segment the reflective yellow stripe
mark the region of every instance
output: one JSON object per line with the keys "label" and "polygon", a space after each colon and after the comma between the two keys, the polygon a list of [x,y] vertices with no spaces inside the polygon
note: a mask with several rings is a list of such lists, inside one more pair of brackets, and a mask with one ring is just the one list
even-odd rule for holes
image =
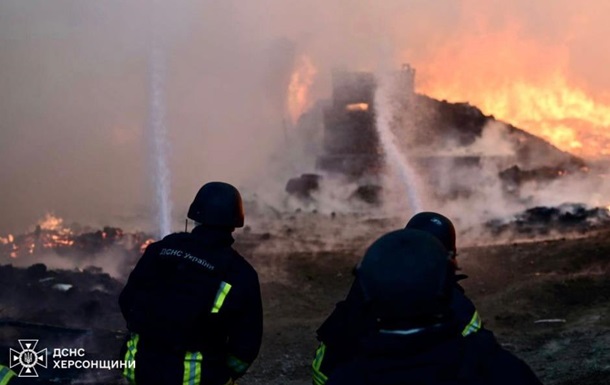
{"label": "reflective yellow stripe", "polygon": [[7,385],[9,381],[12,377],[16,375],[15,372],[14,372],[7,367],[0,365],[0,385]]}
{"label": "reflective yellow stripe", "polygon": [[183,385],[201,385],[201,370],[202,354],[199,352],[189,352],[185,353],[184,366]]}
{"label": "reflective yellow stripe", "polygon": [[462,335],[465,337],[470,334],[477,332],[481,327],[482,326],[482,322],[478,313],[479,312],[475,310],[475,311],[471,320],[462,331]]}
{"label": "reflective yellow stripe", "polygon": [[313,383],[316,385],[324,385],[328,379],[326,375],[320,371],[321,366],[325,353],[326,346],[322,341],[316,351],[316,355],[312,364]]}
{"label": "reflective yellow stripe", "polygon": [[129,364],[133,361],[135,361],[135,357],[137,352],[137,347],[139,339],[139,335],[134,333],[127,343],[127,350],[125,354],[124,360],[126,365],[123,371],[123,376],[127,378],[127,379],[131,384],[135,384],[135,368],[131,368]]}
{"label": "reflective yellow stripe", "polygon": [[230,290],[232,286],[229,283],[225,282],[221,282],[220,287],[216,295],[214,305],[211,311],[213,313],[218,313],[224,302],[226,297]]}
{"label": "reflective yellow stripe", "polygon": [[323,373],[314,371],[313,376],[313,384],[316,385],[325,385],[328,379]]}

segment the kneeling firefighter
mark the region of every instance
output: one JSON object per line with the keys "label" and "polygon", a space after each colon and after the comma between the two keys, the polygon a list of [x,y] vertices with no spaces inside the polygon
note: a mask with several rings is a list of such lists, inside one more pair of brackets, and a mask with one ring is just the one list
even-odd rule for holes
{"label": "kneeling firefighter", "polygon": [[[358,346],[359,340],[375,327],[375,318],[366,308],[363,294],[357,276],[344,300],[339,302],[334,310],[317,331],[317,337],[320,342],[312,365],[313,385],[323,385],[332,372],[338,367],[352,359]],[[462,336],[478,332],[482,327],[482,323],[474,304],[465,296],[464,291],[457,281],[467,276],[456,274],[457,268],[456,233],[454,225],[447,217],[435,212],[420,212],[412,217],[408,222],[405,229],[421,230],[432,235],[439,240],[448,252],[449,256],[447,263],[448,274],[453,279],[454,283],[451,293],[452,297],[451,307],[462,328]]]}
{"label": "kneeling firefighter", "polygon": [[327,385],[385,385],[408,384],[451,385],[502,385],[506,384],[539,385],[539,381],[526,364],[499,346],[492,333],[484,329],[466,336],[462,335],[462,326],[451,308],[454,286],[454,279],[447,267],[448,252],[439,241],[428,233],[419,230],[405,229],[386,234],[373,243],[367,251],[356,273],[362,290],[366,306],[375,319],[375,328],[359,341],[357,353],[351,361],[335,370],[327,381]]}
{"label": "kneeling firefighter", "polygon": [[209,182],[200,189],[190,207],[187,216],[197,223],[191,233],[175,233],[149,245],[131,273],[119,299],[120,307],[131,336],[122,350],[125,361],[135,361],[135,368],[127,366],[123,374],[132,384],[143,385],[205,384],[214,385],[230,384],[243,375],[258,355],[262,337],[262,306],[258,276],[252,266],[236,251],[231,247],[234,241],[232,233],[236,227],[243,227],[244,215],[241,197],[237,189],[229,184],[221,182]]}

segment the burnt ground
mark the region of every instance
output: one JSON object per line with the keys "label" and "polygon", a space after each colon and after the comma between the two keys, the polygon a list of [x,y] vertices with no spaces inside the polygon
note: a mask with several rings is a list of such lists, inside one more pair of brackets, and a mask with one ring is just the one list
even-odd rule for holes
{"label": "burnt ground", "polygon": [[[470,276],[464,283],[467,293],[475,303],[486,324],[504,346],[529,363],[545,384],[554,385],[610,384],[610,230],[582,238],[463,248],[459,255],[463,272]],[[265,332],[261,354],[241,384],[310,384],[310,364],[316,344],[315,330],[346,292],[352,280],[351,271],[363,251],[363,242],[343,244],[327,251],[283,252],[257,249],[254,245],[261,242],[274,243],[274,238],[268,235],[260,237],[252,235],[250,240],[237,245],[247,255],[252,255],[254,265],[260,270],[264,302]],[[123,335],[123,324],[116,302],[122,283],[98,271],[45,271],[42,267],[23,269],[3,265],[0,269],[0,352],[13,348],[18,349],[17,338],[40,338],[40,347],[65,347],[84,348],[89,359],[116,360]],[[122,384],[118,370],[88,371],[39,369],[41,376],[60,384]],[[73,284],[69,290],[61,292],[55,283]],[[0,362],[7,363],[8,357],[0,353]]]}

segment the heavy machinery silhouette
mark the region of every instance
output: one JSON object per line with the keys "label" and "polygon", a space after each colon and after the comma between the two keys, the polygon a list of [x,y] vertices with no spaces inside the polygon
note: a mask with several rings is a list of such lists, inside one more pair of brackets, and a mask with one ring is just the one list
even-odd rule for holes
{"label": "heavy machinery silhouette", "polygon": [[[378,178],[383,162],[383,156],[376,127],[375,94],[377,83],[373,73],[365,72],[334,71],[332,75],[332,98],[330,104],[324,108],[323,115],[324,136],[323,141],[323,152],[318,157],[316,163],[316,173],[308,173],[289,180],[286,186],[286,192],[302,199],[311,199],[313,191],[318,191],[322,174],[330,176],[339,176],[349,183],[353,183],[357,186],[351,197],[371,203],[377,203],[380,189]],[[407,102],[414,91],[413,87],[415,72],[409,65],[404,65],[397,78],[401,82],[400,86],[403,102]]]}

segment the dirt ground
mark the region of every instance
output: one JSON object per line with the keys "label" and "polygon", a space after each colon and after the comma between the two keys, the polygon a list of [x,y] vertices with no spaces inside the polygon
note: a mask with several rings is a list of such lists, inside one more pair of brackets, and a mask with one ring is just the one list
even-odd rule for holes
{"label": "dirt ground", "polygon": [[[461,249],[459,255],[462,271],[470,276],[463,282],[468,296],[473,300],[484,320],[486,327],[494,331],[502,345],[526,361],[546,385],[588,385],[610,383],[610,232],[604,232],[593,236],[574,240],[566,239]],[[360,256],[354,253],[324,253],[315,254],[299,253],[292,255],[289,271],[291,284],[267,284],[262,287],[265,300],[266,332],[261,356],[243,383],[262,384],[309,384],[309,366],[316,344],[314,337],[315,330],[333,308],[335,302],[343,297],[352,281],[351,270]]]}
{"label": "dirt ground", "polygon": [[[461,248],[458,256],[463,273],[470,275],[463,283],[467,294],[475,303],[487,327],[492,330],[503,345],[527,362],[546,385],[610,384],[610,229],[580,238]],[[310,365],[316,345],[315,330],[332,310],[335,303],[343,298],[352,280],[351,272],[368,244],[375,239],[377,234],[361,234],[343,241],[308,248],[303,245],[316,240],[301,237],[287,226],[272,233],[250,233],[240,238],[236,246],[251,260],[260,273],[264,303],[265,329],[263,345],[258,359],[239,384],[310,385]],[[125,327],[115,302],[123,283],[97,271],[79,272],[16,269],[6,266],[0,267],[0,352],[17,347],[17,338],[40,338],[40,345],[84,347],[93,358],[116,359]],[[40,369],[41,374],[61,384],[121,384],[120,373],[115,370],[61,373]],[[64,292],[50,286],[51,282],[74,284],[73,288]],[[317,230],[332,239],[333,234],[322,228]],[[379,235],[386,230],[380,225],[374,228]]]}

